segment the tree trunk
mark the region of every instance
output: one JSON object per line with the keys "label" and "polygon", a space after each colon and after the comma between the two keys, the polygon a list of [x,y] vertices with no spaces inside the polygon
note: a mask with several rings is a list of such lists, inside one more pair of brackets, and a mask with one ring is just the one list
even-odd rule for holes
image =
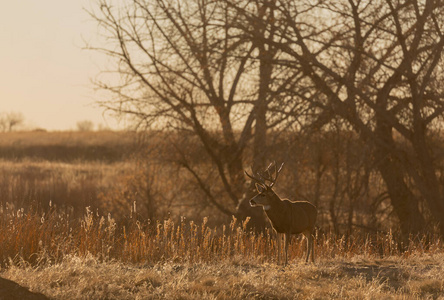
{"label": "tree trunk", "polygon": [[[255,110],[255,123],[253,147],[253,170],[264,170],[267,162],[270,158],[266,157],[268,151],[266,142],[267,138],[267,125],[266,120],[267,104],[269,93],[269,88],[271,84],[272,67],[273,51],[266,48],[271,46],[261,45],[259,48],[259,58],[260,62],[259,71],[259,90]],[[254,183],[251,181],[245,193],[238,206],[237,212],[240,218],[243,219],[248,216],[250,217],[249,227],[257,231],[263,231],[267,226],[267,222],[262,208],[250,207],[249,200],[258,193],[257,192]]]}
{"label": "tree trunk", "polygon": [[432,154],[427,146],[427,143],[425,133],[421,131],[420,134],[416,134],[414,140],[414,148],[416,153],[416,157],[418,161],[415,165],[415,169],[419,169],[420,174],[418,174],[417,170],[413,170],[412,173],[416,171],[414,178],[416,184],[427,204],[431,214],[439,229],[442,236],[444,236],[444,201],[441,189],[442,185],[439,183],[433,161]]}
{"label": "tree trunk", "polygon": [[375,133],[382,143],[375,147],[374,155],[377,163],[377,167],[387,187],[387,189],[394,211],[399,219],[402,236],[407,237],[410,233],[415,234],[423,232],[425,225],[425,220],[419,209],[419,201],[409,188],[405,182],[405,168],[397,156],[395,156],[396,147],[392,136],[392,128],[385,124],[377,124]]}
{"label": "tree trunk", "polygon": [[382,177],[386,184],[389,196],[395,212],[399,220],[402,233],[405,236],[411,233],[416,234],[422,232],[425,227],[425,221],[418,207],[418,200],[408,188],[404,181],[404,175],[402,171],[402,167],[399,163],[395,162],[392,155],[386,155],[384,159],[379,160],[378,169]]}

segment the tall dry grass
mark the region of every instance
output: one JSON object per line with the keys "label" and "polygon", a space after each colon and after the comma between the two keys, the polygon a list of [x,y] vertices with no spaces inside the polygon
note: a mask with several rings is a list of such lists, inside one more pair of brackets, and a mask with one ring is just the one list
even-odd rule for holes
{"label": "tall dry grass", "polygon": [[136,160],[131,160],[111,163],[102,161],[89,162],[85,161],[78,161],[69,163],[58,161],[45,161],[29,159],[14,161],[0,159],[0,207],[28,211],[32,210],[40,213],[49,212],[50,204],[58,209],[70,213],[71,217],[83,217],[85,207],[89,207],[103,215],[111,214],[117,223],[124,222],[134,202],[137,202],[139,215],[146,219],[163,219],[169,214],[175,216],[184,216],[201,220],[204,215],[213,215],[212,223],[221,223],[222,217],[225,222],[227,217],[218,215],[214,208],[210,209],[208,203],[197,198],[200,194],[183,174],[180,181],[175,175],[178,169],[170,166],[166,167],[158,164],[146,165]]}
{"label": "tall dry grass", "polygon": [[[290,265],[285,268],[277,264],[276,241],[271,230],[259,235],[248,231],[247,223],[234,219],[225,219],[207,204],[202,193],[191,184],[192,179],[177,167],[151,163],[147,165],[135,160],[96,159],[107,152],[100,152],[105,141],[109,141],[110,148],[120,138],[112,133],[108,135],[58,133],[18,134],[0,137],[0,147],[16,157],[0,161],[0,275],[56,299],[289,299],[328,299],[407,299],[444,297],[444,255],[442,238],[432,230],[427,234],[402,239],[394,229],[383,232],[355,230],[349,235],[335,235],[324,226],[316,234],[316,264],[304,264],[305,240],[299,237],[293,237],[289,251]],[[34,151],[39,142],[62,158],[66,147],[83,150],[66,160],[56,159],[17,157],[14,149]],[[289,191],[313,186],[312,182],[301,182],[299,186],[286,188],[283,180],[282,194],[288,197]],[[320,205],[320,217],[318,225],[328,224],[327,210]],[[388,229],[392,224],[385,219],[380,219]],[[130,145],[129,140],[123,140],[123,150]],[[328,191],[328,184],[323,184],[323,189]],[[367,212],[363,205],[362,215]],[[219,192],[217,185],[211,187]]]}
{"label": "tall dry grass", "polygon": [[137,212],[133,210],[125,225],[118,225],[111,216],[101,216],[87,208],[82,220],[76,220],[65,214],[52,209],[51,213],[42,215],[31,211],[7,209],[2,212],[0,224],[0,257],[2,261],[0,272],[1,277],[10,279],[30,289],[56,299],[308,299],[438,299],[444,295],[444,256],[442,240],[436,235],[411,237],[405,249],[400,248],[396,235],[391,232],[369,236],[336,237],[330,234],[318,234],[315,246],[317,256],[315,264],[304,264],[302,258],[305,248],[305,240],[293,238],[289,251],[290,264],[286,267],[276,264],[276,242],[270,231],[259,235],[246,230],[246,223],[239,223],[234,217],[227,227],[209,227],[207,218],[198,223],[183,218],[177,221],[170,219],[150,223],[137,220]]}
{"label": "tall dry grass", "polygon": [[[259,263],[276,263],[276,242],[270,230],[262,234],[247,231],[247,220],[241,223],[234,218],[228,226],[210,228],[206,217],[199,223],[182,218],[176,222],[171,219],[154,222],[138,220],[135,208],[124,224],[118,225],[111,215],[103,216],[87,208],[82,220],[74,219],[67,212],[59,212],[54,209],[47,214],[40,214],[32,211],[16,210],[7,206],[1,210],[0,233],[0,256],[3,266],[24,263],[35,265],[60,262],[68,256],[86,257],[91,255],[100,261],[111,261],[115,260],[127,263],[150,264],[167,261],[186,262],[214,262],[238,258]],[[350,258],[357,255],[367,257],[401,256],[406,257],[414,254],[442,252],[442,241],[436,233],[419,237],[412,237],[403,243],[395,234],[389,232],[370,236],[356,235],[338,237],[328,233],[317,235],[315,250],[317,259],[323,260],[344,257]],[[305,240],[294,237],[289,249],[289,261],[301,259],[305,250]]]}
{"label": "tall dry grass", "polygon": [[47,211],[50,203],[60,209],[71,210],[77,216],[83,215],[84,207],[103,208],[110,205],[104,200],[102,195],[111,189],[122,188],[126,184],[122,179],[133,171],[133,165],[129,162],[106,163],[102,162],[81,162],[73,163],[27,160],[18,161],[0,160],[0,207],[12,206],[17,210],[21,208],[42,212]]}
{"label": "tall dry grass", "polygon": [[[141,134],[117,132],[15,132],[0,134],[0,204],[13,203],[17,209],[30,207],[47,208],[50,201],[57,207],[73,208],[76,215],[80,216],[87,205],[105,215],[111,213],[117,222],[121,222],[133,202],[137,200],[139,213],[146,218],[163,220],[169,212],[174,217],[185,216],[189,219],[200,220],[205,216],[211,215],[209,222],[212,226],[216,224],[228,223],[230,218],[211,204],[214,199],[232,213],[236,213],[236,206],[226,191],[211,160],[195,138],[162,132]],[[286,158],[286,166],[276,190],[281,196],[291,199],[304,199],[316,204],[319,210],[317,225],[325,229],[333,227],[337,234],[350,232],[362,227],[369,231],[379,229],[386,230],[397,225],[397,220],[385,195],[385,187],[381,181],[380,176],[373,172],[369,177],[368,188],[353,179],[361,171],[353,169],[360,165],[353,154],[362,152],[354,139],[346,143],[333,142],[329,136],[321,137],[312,144],[303,137],[289,149],[288,140],[298,138],[290,133],[285,138],[275,139],[279,142],[270,147],[270,159]],[[184,153],[172,152],[172,144],[179,145]],[[192,167],[194,174],[183,168],[184,164]],[[326,143],[333,146],[328,148],[320,146]],[[200,176],[201,181],[196,181],[195,175]]]}
{"label": "tall dry grass", "polygon": [[12,267],[3,271],[2,276],[15,281],[29,288],[33,291],[42,293],[54,299],[231,299],[373,299],[441,299],[444,294],[444,254],[429,255],[425,254],[407,258],[393,257],[371,260],[360,257],[355,257],[349,260],[339,258],[327,261],[320,261],[315,264],[293,263],[284,268],[274,264],[259,264],[245,260],[221,261],[214,263],[176,263],[171,261],[150,266],[141,266],[125,264],[117,261],[103,263],[91,256],[81,259],[74,256],[68,257],[58,264],[50,265],[44,268],[20,267]]}

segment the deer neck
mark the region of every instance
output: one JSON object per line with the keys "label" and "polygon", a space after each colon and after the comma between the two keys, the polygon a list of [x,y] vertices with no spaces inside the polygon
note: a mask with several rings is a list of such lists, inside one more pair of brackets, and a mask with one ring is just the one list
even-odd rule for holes
{"label": "deer neck", "polygon": [[263,206],[264,211],[268,212],[274,209],[273,208],[273,207],[277,208],[275,207],[280,204],[278,203],[281,201],[279,196],[273,191],[272,195],[270,197],[270,204],[268,205]]}

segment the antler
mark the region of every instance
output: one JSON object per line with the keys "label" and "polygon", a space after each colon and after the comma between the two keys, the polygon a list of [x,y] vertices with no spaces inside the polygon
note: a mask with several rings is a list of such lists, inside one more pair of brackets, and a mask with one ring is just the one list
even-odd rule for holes
{"label": "antler", "polygon": [[275,184],[279,175],[281,170],[282,170],[284,163],[285,162],[282,162],[278,170],[276,167],[276,163],[275,166],[275,176],[273,181],[270,186],[271,187]]}
{"label": "antler", "polygon": [[[270,187],[274,186],[274,184],[275,184],[280,172],[281,171],[284,164],[284,163],[281,164],[279,168],[280,169],[277,169],[276,162],[274,162],[270,164],[264,172],[263,171],[261,177],[270,182]],[[273,166],[274,166],[274,175],[273,177],[269,169]],[[267,173],[268,175],[264,174]]]}
{"label": "antler", "polygon": [[261,178],[261,179],[251,175],[246,172],[248,171],[244,171],[246,175],[254,181],[255,181],[263,185],[267,185],[265,183],[265,181],[262,176],[258,173],[258,174]]}
{"label": "antler", "polygon": [[[283,162],[277,170],[276,163],[277,162],[272,162],[267,168],[264,172],[257,172],[257,175],[261,177],[259,178],[258,178],[249,174],[245,171],[245,174],[250,178],[259,183],[263,185],[266,185],[265,181],[269,181],[270,183],[269,187],[273,187],[275,183],[284,164]],[[272,176],[270,172],[270,168],[274,165],[274,179]],[[267,173],[268,175],[264,174]]]}

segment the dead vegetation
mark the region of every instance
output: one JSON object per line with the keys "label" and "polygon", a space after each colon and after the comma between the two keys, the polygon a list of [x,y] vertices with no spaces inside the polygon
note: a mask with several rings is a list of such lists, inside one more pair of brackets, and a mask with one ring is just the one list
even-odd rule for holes
{"label": "dead vegetation", "polygon": [[131,132],[117,132],[111,131],[89,132],[56,132],[34,131],[32,132],[14,132],[0,133],[0,158],[16,161],[26,159],[69,162],[76,161],[101,161],[112,162],[121,161],[131,155],[134,151],[136,134]]}
{"label": "dead vegetation", "polygon": [[[0,277],[13,281],[33,293],[40,293],[54,299],[256,299],[408,299],[427,298],[434,299],[444,296],[443,243],[437,230],[403,239],[395,229],[383,231],[363,231],[357,230],[344,234],[321,224],[328,224],[325,207],[319,202],[322,212],[315,245],[316,264],[305,264],[302,257],[306,250],[305,240],[293,237],[288,250],[289,265],[284,267],[277,265],[277,246],[271,230],[259,235],[249,231],[247,222],[220,217],[192,182],[192,178],[181,173],[177,167],[152,164],[147,166],[137,159],[112,162],[106,160],[86,161],[41,160],[28,157],[14,160],[0,159],[0,260],[1,266]],[[292,176],[283,174],[283,184]],[[310,175],[309,167],[300,167]]]}
{"label": "dead vegetation", "polygon": [[170,260],[149,265],[141,265],[125,264],[119,261],[101,262],[92,256],[81,258],[74,256],[67,256],[59,263],[37,268],[28,266],[13,266],[2,272],[2,276],[28,287],[33,291],[42,293],[54,299],[438,299],[444,295],[443,254],[431,254],[413,255],[405,259],[398,257],[390,257],[383,259],[365,258],[359,255],[352,258],[321,259],[317,264],[306,264],[297,259],[285,268],[272,263],[260,263],[239,257],[229,260],[196,263],[186,262],[180,263]]}
{"label": "dead vegetation", "polygon": [[48,215],[19,211],[3,211],[0,232],[0,256],[2,260],[1,277],[12,280],[34,292],[56,299],[298,299],[374,299],[437,298],[444,295],[444,257],[442,241],[436,234],[412,239],[403,251],[398,246],[399,242],[391,232],[371,237],[354,236],[338,237],[328,234],[320,234],[315,245],[317,260],[316,264],[304,264],[302,257],[306,249],[304,239],[293,239],[289,248],[289,264],[286,268],[277,264],[275,241],[270,233],[259,235],[247,231],[246,222],[240,223],[233,219],[229,226],[218,228],[207,227],[207,218],[198,224],[183,218],[177,222],[169,219],[152,224],[141,222],[134,217],[134,212],[125,225],[118,226],[111,216],[105,217],[88,210],[80,222],[72,221],[66,214],[54,212]]}

